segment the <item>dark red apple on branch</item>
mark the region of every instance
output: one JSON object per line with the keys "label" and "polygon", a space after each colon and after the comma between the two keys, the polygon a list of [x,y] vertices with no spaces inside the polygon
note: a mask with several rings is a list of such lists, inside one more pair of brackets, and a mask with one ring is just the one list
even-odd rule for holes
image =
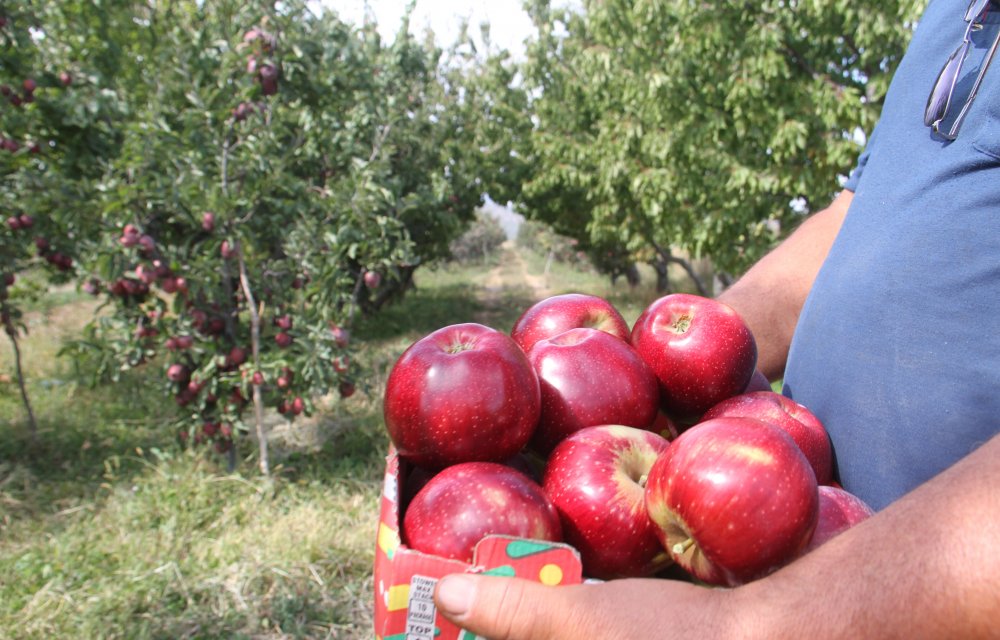
{"label": "dark red apple on branch", "polygon": [[565,540],[580,552],[585,575],[605,579],[650,575],[672,563],[672,559],[659,542],[655,526],[648,517],[644,500],[644,486],[650,469],[660,454],[668,448],[667,440],[651,432],[624,426],[606,425],[585,428],[564,439],[552,452],[546,464],[543,487],[559,512]]}
{"label": "dark red apple on branch", "polygon": [[441,557],[471,562],[475,545],[488,534],[509,535],[540,540],[561,541],[561,527],[557,511],[540,486],[521,472],[502,464],[487,462],[467,462],[448,467],[431,478],[410,502],[403,519],[402,539],[410,548]]}
{"label": "dark red apple on branch", "polygon": [[523,312],[514,325],[511,335],[517,344],[527,353],[538,340],[553,337],[569,329],[583,327],[602,330],[627,341],[629,337],[629,327],[616,308],[609,302],[597,296],[577,293],[571,293],[549,297],[533,305]]}
{"label": "dark red apple on branch", "polygon": [[388,377],[384,399],[384,420],[390,437],[401,456],[420,466],[437,468],[468,461],[502,461],[519,452],[532,436],[539,418],[541,402],[538,380],[526,356],[508,335],[480,324],[467,323],[448,326],[434,331],[410,346],[397,361]]}
{"label": "dark red apple on branch", "polygon": [[174,382],[181,383],[187,383],[190,378],[190,370],[183,364],[176,363],[168,366],[167,375],[168,379]]}
{"label": "dark red apple on branch", "polygon": [[371,289],[375,289],[380,286],[382,277],[378,272],[369,270],[364,273],[363,280],[367,288]]}
{"label": "dark red apple on branch", "polygon": [[646,506],[662,543],[677,563],[697,579],[712,585],[736,586],[764,576],[798,556],[809,542],[817,522],[819,497],[815,476],[807,460],[790,436],[772,424],[748,418],[717,418],[696,425],[681,434],[659,458],[650,470],[645,492]]}
{"label": "dark red apple on branch", "polygon": [[750,381],[755,369],[757,354],[756,344],[751,331],[735,311],[721,302],[691,294],[671,294],[654,301],[638,318],[631,332],[631,343],[659,380],[663,405],[669,414],[680,419],[696,418],[722,400],[742,392]]}
{"label": "dark red apple on branch", "polygon": [[574,328],[552,337],[537,340],[527,355],[540,381],[542,404],[540,420],[531,444],[537,451],[546,454],[564,438],[586,427],[610,424],[623,425],[643,429],[650,428],[658,415],[659,391],[656,378],[631,346],[614,335],[593,328]]}
{"label": "dark red apple on branch", "polygon": [[783,395],[770,391],[759,391],[742,394],[722,401],[704,414],[703,421],[718,417],[741,417],[754,418],[773,424],[788,433],[803,452],[813,468],[818,483],[822,485],[828,484],[832,481],[833,461],[832,445],[823,424],[808,408]]}

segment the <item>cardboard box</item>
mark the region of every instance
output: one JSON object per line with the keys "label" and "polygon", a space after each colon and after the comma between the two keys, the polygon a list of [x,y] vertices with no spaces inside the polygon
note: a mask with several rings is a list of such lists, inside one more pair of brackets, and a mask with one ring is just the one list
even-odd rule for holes
{"label": "cardboard box", "polygon": [[376,542],[374,570],[375,607],[374,612],[375,636],[377,640],[473,640],[476,636],[458,628],[437,614],[432,598],[434,587],[440,578],[450,573],[471,572],[520,577],[552,585],[581,583],[582,567],[578,552],[570,545],[505,536],[488,536],[477,545],[473,563],[469,564],[418,552],[403,545],[400,538],[402,484],[409,469],[391,448],[387,457]]}

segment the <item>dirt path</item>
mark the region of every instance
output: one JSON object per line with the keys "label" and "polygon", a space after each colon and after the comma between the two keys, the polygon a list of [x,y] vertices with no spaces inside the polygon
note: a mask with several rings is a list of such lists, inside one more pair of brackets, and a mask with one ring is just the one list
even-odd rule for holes
{"label": "dirt path", "polygon": [[484,309],[478,314],[477,321],[489,326],[513,304],[519,305],[523,308],[527,307],[526,301],[534,302],[550,295],[550,290],[544,277],[531,274],[523,257],[512,242],[508,241],[502,244],[499,263],[487,275],[482,285],[481,298]]}

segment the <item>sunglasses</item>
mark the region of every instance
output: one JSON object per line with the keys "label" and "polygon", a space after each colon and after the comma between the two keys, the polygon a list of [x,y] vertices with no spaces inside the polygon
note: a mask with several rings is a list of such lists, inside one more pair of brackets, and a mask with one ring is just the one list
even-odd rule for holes
{"label": "sunglasses", "polygon": [[990,0],[972,0],[966,11],[964,19],[968,24],[962,42],[945,63],[930,93],[924,115],[924,123],[939,135],[948,140],[954,140],[963,121],[977,94],[985,74],[1000,43],[1000,32],[995,38],[986,56],[969,94],[957,115],[948,128],[942,128],[942,124],[948,115],[961,70],[972,45],[971,37],[972,33],[982,28],[984,20],[992,5]]}

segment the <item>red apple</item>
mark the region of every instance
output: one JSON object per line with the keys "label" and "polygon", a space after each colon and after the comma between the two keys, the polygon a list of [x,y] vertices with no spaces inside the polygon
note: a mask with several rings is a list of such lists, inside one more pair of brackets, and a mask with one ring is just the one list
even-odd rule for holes
{"label": "red apple", "polygon": [[755,369],[757,354],[756,344],[751,331],[735,311],[723,303],[708,298],[687,294],[671,294],[656,300],[640,315],[632,329],[631,343],[659,380],[663,405],[669,414],[682,419],[697,417],[722,400],[742,392],[748,384]]}
{"label": "red apple", "polygon": [[279,72],[277,67],[272,64],[264,64],[258,66],[258,77],[260,81],[263,95],[274,95],[278,89],[278,78]]}
{"label": "red apple", "polygon": [[65,88],[71,85],[73,80],[72,75],[66,71],[62,71],[59,75],[60,82]]}
{"label": "red apple", "polygon": [[335,372],[340,373],[345,373],[349,370],[350,366],[350,359],[346,356],[337,356],[332,359],[332,365]]}
{"label": "red apple", "polygon": [[209,232],[213,232],[215,225],[215,217],[213,212],[208,211],[203,213],[201,221],[201,225],[204,231]]}
{"label": "red apple", "polygon": [[831,486],[819,486],[819,508],[818,523],[810,541],[803,553],[808,553],[842,532],[872,516],[875,512],[863,500],[843,489]]}
{"label": "red apple", "polygon": [[668,448],[669,442],[655,433],[625,426],[606,425],[585,428],[571,435],[556,446],[546,464],[543,487],[560,514],[565,540],[580,552],[585,575],[602,579],[651,575],[673,561],[659,542],[654,525],[648,516],[644,500],[644,485],[650,469],[659,455]]}
{"label": "red apple", "polygon": [[294,377],[294,372],[290,369],[288,367],[284,367],[276,380],[276,383],[279,388],[284,389],[289,387]]}
{"label": "red apple", "polygon": [[281,316],[274,319],[274,325],[281,329],[285,331],[292,329],[293,325],[293,320],[291,316],[286,314],[286,315]]}
{"label": "red apple", "polygon": [[34,79],[30,78],[26,78],[22,84],[24,90],[27,94],[31,94],[35,91],[37,87],[37,83]]}
{"label": "red apple", "polygon": [[682,433],[658,459],[650,471],[645,494],[647,508],[662,543],[679,565],[699,580],[714,585],[736,586],[763,576],[797,557],[809,542],[817,522],[818,492],[815,476],[807,460],[790,436],[775,426],[755,419],[726,417],[702,422]]}
{"label": "red apple", "polygon": [[346,348],[350,341],[350,334],[349,330],[338,325],[330,324],[330,330],[332,335],[337,346],[342,348]]}
{"label": "red apple", "polygon": [[252,375],[251,380],[252,384],[256,386],[264,385],[265,380],[263,374],[259,371],[255,371]]}
{"label": "red apple", "polygon": [[152,253],[155,249],[155,241],[149,234],[145,234],[139,237],[138,242],[142,251],[146,253]]}
{"label": "red apple", "polygon": [[487,462],[465,462],[445,469],[436,475],[414,496],[404,515],[402,536],[404,543],[416,550],[441,557],[471,562],[475,545],[488,534],[508,535],[541,540],[561,541],[561,528],[558,513],[539,485],[522,473],[502,464]]}
{"label": "red apple", "polygon": [[759,391],[743,394],[724,400],[704,414],[703,421],[719,417],[741,417],[754,418],[773,424],[788,433],[803,452],[813,468],[818,483],[824,485],[832,481],[833,463],[832,446],[828,435],[821,421],[807,408],[791,399],[772,391]]}
{"label": "red apple", "polygon": [[339,383],[338,387],[338,391],[341,397],[346,399],[354,395],[356,391],[356,387],[355,383],[349,380],[344,380]]}
{"label": "red apple", "polygon": [[364,284],[370,289],[375,289],[379,287],[381,282],[382,277],[378,272],[372,271],[366,271],[363,276]]}
{"label": "red apple", "polygon": [[234,346],[227,355],[226,360],[226,365],[229,366],[238,367],[245,363],[247,359],[247,354],[246,350],[238,346]]}
{"label": "red apple", "polygon": [[293,336],[283,331],[276,334],[274,339],[277,345],[282,348],[286,348],[292,344],[294,340]]}
{"label": "red apple", "polygon": [[600,297],[584,294],[572,293],[549,297],[529,307],[516,321],[511,334],[516,343],[527,353],[538,340],[552,337],[572,328],[583,327],[599,329],[627,341],[629,337],[629,328],[622,316],[612,304]]}
{"label": "red apple", "polygon": [[527,358],[514,341],[505,334],[480,324],[466,323],[441,328],[412,344],[396,362],[387,380],[384,401],[384,418],[389,435],[401,456],[420,466],[436,468],[467,461],[502,461],[520,451],[532,436],[540,415],[541,400],[538,380]]}
{"label": "red apple", "polygon": [[173,364],[168,367],[167,374],[168,379],[174,382],[185,383],[190,379],[190,370],[185,365],[177,363],[179,364]]}
{"label": "red apple", "polygon": [[658,414],[659,392],[656,378],[630,345],[614,335],[593,328],[574,328],[552,337],[537,340],[527,354],[540,383],[542,404],[540,420],[531,444],[539,452],[546,454],[567,436],[586,427],[610,424],[622,425],[644,429],[651,427]]}

